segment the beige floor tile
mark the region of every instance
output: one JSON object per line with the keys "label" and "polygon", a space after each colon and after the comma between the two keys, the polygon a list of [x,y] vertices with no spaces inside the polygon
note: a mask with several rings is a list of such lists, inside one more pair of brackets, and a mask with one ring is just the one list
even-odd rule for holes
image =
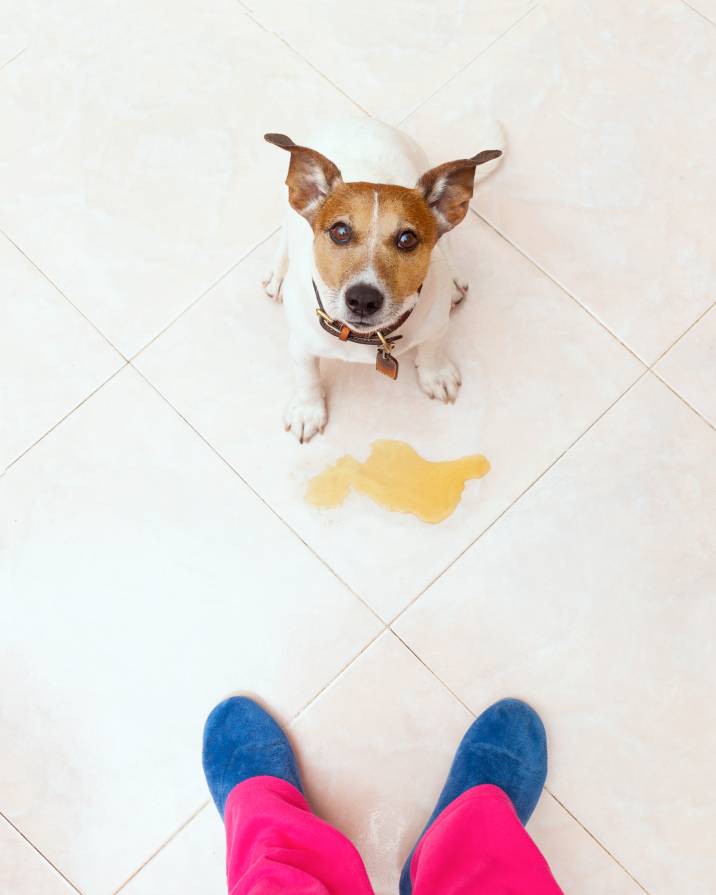
{"label": "beige floor tile", "polygon": [[656,371],[698,411],[716,426],[716,308],[713,308],[705,317],[694,326],[656,366]]}
{"label": "beige floor tile", "polygon": [[407,114],[486,48],[535,4],[530,0],[476,0],[470,3],[423,3],[417,6],[407,0],[397,0],[389,5],[374,0],[340,8],[326,0],[313,0],[299,4],[287,4],[278,0],[248,0],[243,4],[251,9],[255,17],[276,32],[370,114],[393,123]]}
{"label": "beige floor tile", "polygon": [[207,798],[200,762],[201,729],[211,706],[230,693],[248,689],[270,701],[283,720],[298,712],[381,628],[375,619],[203,443],[136,372],[126,368],[0,479],[0,580],[5,622],[0,633],[0,675],[13,683],[3,696],[3,735],[0,741],[0,806],[9,819],[87,895],[106,895],[123,882]]}
{"label": "beige floor tile", "polygon": [[0,415],[0,471],[10,463],[122,365],[124,361],[89,324],[0,233]]}
{"label": "beige floor tile", "polygon": [[62,878],[4,819],[0,817],[0,891],[5,895],[60,895],[71,895],[74,891]]}
{"label": "beige floor tile", "polygon": [[226,895],[225,850],[224,827],[212,802],[183,829],[121,890],[123,895],[157,895],[161,893],[176,895]]}
{"label": "beige floor tile", "polygon": [[652,363],[712,303],[716,286],[716,259],[711,232],[716,191],[713,166],[716,147],[716,31],[683,3],[670,0],[636,3],[551,0],[531,14],[420,109],[407,123],[408,129],[429,148],[435,160],[468,155],[488,147],[476,144],[482,130],[481,117],[487,108],[504,123],[508,147],[503,169],[476,194],[475,207],[572,293],[646,361]]}
{"label": "beige floor tile", "polygon": [[683,890],[699,895],[711,892],[716,882],[712,832],[716,823],[712,793],[716,785],[712,757],[716,744],[716,720],[711,693],[715,664],[712,633],[716,622],[716,475],[712,461],[716,447],[715,432],[650,373],[624,398],[532,490],[396,623],[396,630],[417,653],[474,711],[494,698],[510,694],[530,700],[545,716],[552,746],[550,788],[653,895]]}
{"label": "beige floor tile", "polygon": [[279,41],[252,22],[234,0],[205,4],[197,0],[114,3],[65,0],[55,5],[29,3],[24,16],[34,34],[30,48],[0,74],[0,117],[4,124],[0,152],[0,225],[126,355],[136,351],[280,222],[284,199],[285,157],[261,139],[265,131],[286,130],[298,140],[313,116],[344,116],[355,107]]}
{"label": "beige floor tile", "polygon": [[693,8],[709,19],[712,23],[716,24],[716,0],[686,0],[689,6]]}
{"label": "beige floor tile", "polygon": [[549,793],[545,791],[529,823],[529,830],[549,864],[564,893],[580,893],[584,895],[639,895],[644,891],[594,839]]}
{"label": "beige floor tile", "polygon": [[[325,434],[302,446],[282,430],[281,416],[292,385],[283,310],[264,298],[258,285],[273,248],[265,245],[138,358],[137,365],[328,563],[386,619],[400,610],[441,571],[501,512],[639,375],[642,367],[573,302],[473,215],[452,243],[459,270],[472,283],[472,296],[454,316],[450,340],[465,383],[454,407],[428,400],[418,389],[410,356],[405,357],[397,384],[360,365],[328,364],[323,371],[329,394],[330,420]],[[405,440],[430,459],[450,459],[479,451],[487,456],[493,469],[483,480],[468,483],[456,513],[437,527],[408,515],[385,512],[365,497],[352,495],[340,509],[321,512],[303,501],[308,479],[348,452],[362,459],[378,437]]]}

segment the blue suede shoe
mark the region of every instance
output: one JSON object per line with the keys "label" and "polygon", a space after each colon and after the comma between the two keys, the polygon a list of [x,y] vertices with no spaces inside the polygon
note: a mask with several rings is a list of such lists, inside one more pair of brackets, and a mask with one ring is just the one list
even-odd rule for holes
{"label": "blue suede shoe", "polygon": [[[437,804],[419,840],[444,809],[467,790],[481,784],[495,784],[508,795],[521,822],[525,825],[538,802],[547,775],[547,750],[544,726],[536,712],[525,703],[515,699],[505,699],[494,704],[479,716],[468,730],[459,746],[446,782]],[[400,895],[411,895],[410,864],[416,847],[414,847],[403,869],[400,882]]]}
{"label": "blue suede shoe", "polygon": [[286,735],[269,714],[253,701],[245,697],[231,697],[215,707],[206,721],[203,742],[203,764],[206,781],[215,803],[223,819],[226,801],[232,789],[240,782],[255,776],[271,776],[283,779],[302,792],[302,787],[295,757]]}

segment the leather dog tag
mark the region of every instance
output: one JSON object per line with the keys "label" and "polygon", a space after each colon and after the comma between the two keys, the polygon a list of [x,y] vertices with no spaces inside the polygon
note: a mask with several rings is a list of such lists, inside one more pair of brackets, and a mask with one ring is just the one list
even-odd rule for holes
{"label": "leather dog tag", "polygon": [[397,380],[399,369],[399,364],[397,359],[381,348],[377,350],[376,361],[376,370],[393,380]]}

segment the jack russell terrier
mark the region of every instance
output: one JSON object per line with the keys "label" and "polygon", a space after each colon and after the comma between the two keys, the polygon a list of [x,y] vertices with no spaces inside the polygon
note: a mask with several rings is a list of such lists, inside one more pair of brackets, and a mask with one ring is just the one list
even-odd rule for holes
{"label": "jack russell terrier", "polygon": [[468,287],[455,275],[445,243],[440,244],[445,264],[431,264],[431,257],[439,239],[465,218],[473,192],[476,167],[500,158],[501,149],[485,150],[470,158],[451,161],[430,169],[425,153],[410,137],[393,127],[368,119],[328,130],[311,143],[322,150],[298,145],[282,134],[265,134],[266,141],[291,153],[287,179],[289,207],[270,273],[263,284],[269,296],[284,303],[290,331],[289,349],[295,365],[295,391],[284,415],[285,428],[306,443],[327,424],[327,406],[320,379],[319,358],[338,358],[346,361],[375,363],[377,370],[394,380],[398,376],[398,356],[417,346],[415,361],[420,388],[431,398],[453,403],[461,384],[460,373],[446,352],[445,337],[452,307],[464,298]]}

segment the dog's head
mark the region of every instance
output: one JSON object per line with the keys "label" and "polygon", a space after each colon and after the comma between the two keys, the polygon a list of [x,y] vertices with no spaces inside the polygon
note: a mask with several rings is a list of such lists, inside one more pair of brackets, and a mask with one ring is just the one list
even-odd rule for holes
{"label": "dog's head", "polygon": [[322,286],[321,296],[327,313],[361,332],[387,327],[417,303],[419,289],[427,273],[432,250],[441,235],[464,220],[473,191],[476,167],[501,155],[500,150],[486,150],[471,158],[449,162],[427,171],[413,188],[361,182],[344,183],[336,165],[315,150],[297,145],[289,138],[280,134],[266,134],[267,141],[291,153],[287,182],[290,205],[307,220],[314,232],[314,259]]}

